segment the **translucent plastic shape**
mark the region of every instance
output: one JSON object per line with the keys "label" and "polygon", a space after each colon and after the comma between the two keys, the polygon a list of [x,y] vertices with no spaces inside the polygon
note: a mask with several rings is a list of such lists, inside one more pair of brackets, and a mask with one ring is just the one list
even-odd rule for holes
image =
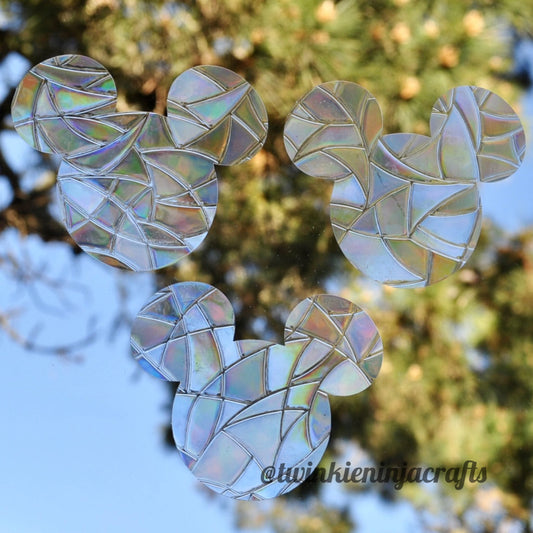
{"label": "translucent plastic shape", "polygon": [[478,190],[478,182],[491,182],[509,177],[518,169],[525,155],[525,136],[519,118],[505,101],[490,91],[476,87],[464,86],[453,89],[437,100],[432,110],[430,122],[431,136],[404,133],[384,135],[382,114],[376,99],[365,89],[353,83],[339,81],[326,83],[313,89],[297,103],[286,121],[284,139],[288,154],[298,168],[309,175],[334,181],[330,212],[334,234],[344,254],[355,267],[377,281],[394,286],[411,287],[425,286],[446,278],[465,264],[476,246],[481,226],[481,205]]}
{"label": "translucent plastic shape", "polygon": [[137,315],[132,328],[131,343],[134,358],[150,373],[162,379],[179,382],[173,406],[172,425],[174,438],[183,461],[198,479],[216,492],[238,499],[262,499],[275,497],[291,490],[305,479],[289,481],[275,478],[270,481],[261,475],[267,467],[306,468],[306,478],[320,461],[329,440],[331,424],[328,395],[351,395],[365,390],[377,376],[382,362],[382,342],[375,325],[366,313],[349,301],[335,296],[321,295],[304,300],[293,309],[286,322],[284,346],[257,340],[234,341],[234,315],[231,305],[222,293],[210,285],[188,281],[166,287],[153,296]]}
{"label": "translucent plastic shape", "polygon": [[12,105],[12,115],[16,131],[38,151],[60,154],[63,160],[58,173],[58,187],[66,228],[75,240],[86,252],[111,265],[133,270],[153,270],[172,264],[198,247],[207,234],[215,216],[218,194],[215,164],[227,165],[238,164],[250,158],[261,148],[266,136],[267,118],[264,106],[254,89],[237,74],[218,66],[202,66],[187,70],[174,81],[169,94],[167,118],[150,112],[116,113],[116,86],[109,72],[97,62],[84,56],[66,55],[52,58],[32,68],[18,86]]}

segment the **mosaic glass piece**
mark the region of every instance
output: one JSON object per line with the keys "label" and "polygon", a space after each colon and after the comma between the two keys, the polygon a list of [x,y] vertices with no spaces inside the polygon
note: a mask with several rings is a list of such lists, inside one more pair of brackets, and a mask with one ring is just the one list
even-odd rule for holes
{"label": "mosaic glass piece", "polygon": [[438,99],[433,108],[430,120],[431,136],[404,133],[383,135],[383,119],[377,100],[365,89],[353,83],[340,81],[326,83],[316,87],[297,103],[286,121],[284,139],[288,154],[298,168],[308,175],[334,181],[330,210],[333,231],[341,249],[350,262],[363,273],[382,283],[400,287],[420,287],[440,281],[460,269],[469,259],[478,241],[482,216],[478,188],[480,182],[491,182],[509,177],[518,169],[525,155],[525,135],[519,118],[505,101],[490,91],[472,86],[457,87]]}
{"label": "mosaic glass piece", "polygon": [[114,112],[116,108],[116,88],[112,76],[102,65],[88,57],[76,55],[64,55],[49,59],[32,68],[18,86],[12,105],[12,115],[14,126],[23,139],[36,149],[43,152],[65,155],[78,151],[83,152],[101,144],[112,137],[115,130],[99,122],[98,117]]}
{"label": "mosaic glass piece", "polygon": [[[288,492],[302,482],[318,464],[327,446],[331,427],[328,394],[351,395],[365,390],[377,376],[381,366],[383,347],[377,328],[365,312],[351,302],[337,296],[321,295],[304,300],[293,309],[285,324],[285,345],[255,340],[234,341],[234,314],[230,303],[220,291],[205,283],[185,282],[166,287],[154,295],[139,312],[132,326],[131,343],[133,356],[147,372],[164,380],[179,382],[173,406],[172,425],[175,442],[184,462],[198,479],[216,492],[238,499],[266,499]],[[262,479],[262,471],[273,466],[278,472],[282,464],[287,468],[307,469],[298,479]]]}
{"label": "mosaic glass piece", "polygon": [[170,129],[177,144],[183,147],[201,153],[219,165],[234,165],[249,159],[261,148],[267,134],[267,114],[264,105],[253,87],[237,74],[220,66],[197,66],[178,76],[171,86],[168,97],[168,112]]}
{"label": "mosaic glass piece", "polygon": [[224,68],[207,66],[190,69],[177,78],[171,89],[168,117],[146,112],[116,113],[116,85],[107,70],[97,62],[84,56],[66,55],[49,59],[31,69],[17,88],[12,106],[12,116],[16,130],[35,150],[60,154],[63,160],[58,173],[58,188],[65,226],[75,241],[88,253],[107,264],[137,271],[158,269],[170,265],[190,253],[202,243],[214,219],[218,197],[218,187],[214,164],[238,164],[252,157],[261,147],[266,137],[267,119],[264,106],[254,89],[238,75]]}

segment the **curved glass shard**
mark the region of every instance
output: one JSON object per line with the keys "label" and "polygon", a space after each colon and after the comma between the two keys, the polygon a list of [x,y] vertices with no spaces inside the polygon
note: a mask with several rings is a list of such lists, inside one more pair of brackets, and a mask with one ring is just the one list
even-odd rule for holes
{"label": "curved glass shard", "polygon": [[34,149],[60,154],[63,160],[58,173],[58,187],[65,226],[75,241],[89,254],[110,265],[138,271],[158,269],[170,265],[193,251],[203,241],[214,219],[218,197],[218,188],[214,164],[237,164],[251,157],[261,148],[266,136],[267,120],[265,108],[256,92],[244,79],[227,69],[207,66],[190,69],[177,78],[173,85],[168,118],[152,113],[116,113],[116,86],[109,72],[97,62],[84,56],[66,55],[52,58],[32,68],[19,85],[12,104],[12,114],[16,130]]}
{"label": "curved glass shard", "polygon": [[107,129],[95,118],[115,111],[117,98],[115,83],[109,72],[99,63],[88,57],[76,55],[64,55],[49,59],[33,67],[18,86],[12,103],[12,117],[15,128],[25,141],[39,151],[64,155],[77,151],[82,151],[106,139]]}
{"label": "curved glass shard", "polygon": [[220,66],[203,65],[190,69],[176,78],[170,89],[167,102],[170,129],[177,144],[182,147],[200,153],[219,165],[234,165],[250,159],[263,145],[267,131],[267,114],[264,105],[253,87],[237,74]]}
{"label": "curved glass shard", "polygon": [[[217,204],[218,189],[215,170],[211,162],[194,154],[174,148],[163,116],[155,114],[136,113],[127,115],[130,127],[113,142],[94,151],[65,158],[58,171],[58,189],[63,208],[63,218],[66,228],[78,244],[87,252],[108,264],[137,271],[158,269],[174,262],[193,251],[206,236],[214,218]],[[114,116],[107,121],[118,123],[121,118]]]}
{"label": "curved glass shard", "polygon": [[[308,476],[320,460],[328,443],[331,425],[328,394],[351,395],[366,389],[377,376],[381,366],[383,347],[377,328],[367,314],[351,302],[335,296],[321,295],[306,299],[295,307],[287,319],[284,345],[254,340],[234,341],[234,315],[231,305],[221,292],[208,284],[189,282],[171,285],[156,293],[137,315],[132,328],[131,343],[133,356],[145,370],[162,379],[179,382],[173,408],[172,423],[174,438],[183,461],[198,479],[216,492],[238,499],[260,499],[271,498],[292,490]],[[262,474],[268,466],[279,472],[282,465],[300,473],[298,479],[266,479]]]}
{"label": "curved glass shard", "polygon": [[466,264],[476,245],[481,228],[481,205],[477,187],[480,181],[490,182],[509,177],[518,169],[525,155],[525,136],[519,118],[505,101],[490,91],[476,87],[464,86],[453,89],[437,100],[433,108],[430,122],[431,136],[411,134],[382,134],[382,115],[376,100],[368,91],[353,83],[338,81],[317,86],[299,101],[287,119],[284,136],[287,152],[296,166],[309,175],[335,180],[330,211],[334,234],[345,256],[363,273],[382,283],[402,287],[426,286],[446,278]]}

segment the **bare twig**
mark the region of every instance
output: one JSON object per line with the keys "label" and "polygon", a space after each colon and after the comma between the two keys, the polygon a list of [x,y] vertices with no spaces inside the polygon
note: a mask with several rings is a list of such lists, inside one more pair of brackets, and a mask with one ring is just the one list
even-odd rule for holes
{"label": "bare twig", "polygon": [[[43,354],[54,355],[62,357],[74,362],[80,362],[83,358],[76,351],[85,347],[95,340],[98,334],[94,324],[94,320],[90,320],[86,334],[81,338],[70,343],[60,344],[53,346],[48,346],[44,344],[40,344],[37,340],[39,333],[35,328],[30,334],[24,336],[12,325],[11,320],[12,317],[10,312],[0,312],[0,328],[17,344],[27,351],[36,352]],[[40,324],[35,327],[40,329]]]}

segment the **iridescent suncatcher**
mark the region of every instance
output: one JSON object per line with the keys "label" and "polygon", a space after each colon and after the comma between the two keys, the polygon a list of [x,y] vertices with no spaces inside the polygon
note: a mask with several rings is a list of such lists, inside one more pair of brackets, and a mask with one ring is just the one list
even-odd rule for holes
{"label": "iridescent suncatcher", "polygon": [[303,468],[309,473],[317,466],[328,444],[331,424],[328,395],[353,395],[366,389],[378,375],[382,361],[382,342],[376,327],[367,314],[353,303],[337,296],[321,295],[304,300],[293,309],[286,322],[284,346],[259,340],[234,341],[234,314],[230,303],[220,291],[205,283],[187,282],[166,287],[154,295],[139,312],[132,328],[131,343],[133,355],[145,370],[162,379],[179,382],[173,406],[172,423],[173,435],[183,461],[198,479],[215,491],[237,499],[260,499],[271,498],[287,492],[302,482],[303,478],[290,482],[264,479],[262,475],[268,467]]}
{"label": "iridescent suncatcher", "polygon": [[342,251],[352,264],[362,272],[380,282],[399,287],[417,287],[432,284],[449,276],[465,264],[475,248],[481,228],[481,206],[478,189],[479,183],[500,180],[512,175],[522,162],[525,152],[525,136],[520,120],[508,104],[494,93],[478,87],[463,86],[453,89],[437,100],[432,111],[430,121],[431,136],[403,133],[383,135],[383,117],[376,99],[361,86],[344,81],[326,83],[314,88],[297,103],[286,121],[284,137],[287,152],[297,167],[309,175],[335,181],[329,210],[334,233]]}
{"label": "iridescent suncatcher", "polygon": [[[218,195],[215,165],[235,165],[252,157],[266,141],[267,113],[256,91],[240,76],[220,66],[192,67],[176,78],[169,91],[167,118],[154,113],[116,111],[116,88],[110,73],[96,61],[80,55],[64,55],[40,63],[27,74],[16,91],[12,109],[14,127],[34,149],[62,156],[57,181],[65,225],[76,242],[89,254],[111,265],[133,270],[153,270],[172,264],[199,246],[214,220]],[[234,340],[234,314],[230,303],[218,289],[204,283],[184,282],[161,289],[140,310],[131,329],[131,346],[134,358],[149,374],[178,384],[172,412],[173,435],[183,462],[202,483],[220,494],[239,499],[265,499],[289,492],[316,468],[328,444],[331,427],[329,395],[354,395],[366,389],[379,374],[383,353],[382,341],[374,323],[362,309],[342,298],[325,294],[308,298],[294,308],[286,321],[284,345],[258,340]],[[430,120],[431,135],[399,134],[383,135],[382,113],[374,97],[359,85],[340,81],[319,85],[298,102],[286,121],[284,140],[289,157],[307,175],[334,180],[330,219],[339,245],[353,265],[380,282],[401,287],[425,286],[445,278],[464,266],[477,244],[481,225],[480,183],[505,179],[517,169],[525,154],[525,136],[519,119],[507,103],[490,91],[476,87],[455,87],[435,103]],[[297,479],[266,479],[267,469],[307,472]]]}
{"label": "iridescent suncatcher", "polygon": [[138,271],[157,269],[174,263],[198,247],[207,234],[215,215],[218,193],[215,165],[234,165],[249,159],[260,149],[266,137],[267,115],[263,104],[256,92],[246,81],[233,72],[219,66],[199,66],[186,71],[174,80],[168,96],[168,116],[142,112],[116,113],[117,94],[114,79],[102,65],[90,58],[77,55],[65,55],[49,59],[31,69],[17,88],[12,107],[12,116],[16,130],[30,145],[39,151],[60,154],[63,160],[58,173],[58,188],[65,226],[73,238],[86,252],[110,265]]}

